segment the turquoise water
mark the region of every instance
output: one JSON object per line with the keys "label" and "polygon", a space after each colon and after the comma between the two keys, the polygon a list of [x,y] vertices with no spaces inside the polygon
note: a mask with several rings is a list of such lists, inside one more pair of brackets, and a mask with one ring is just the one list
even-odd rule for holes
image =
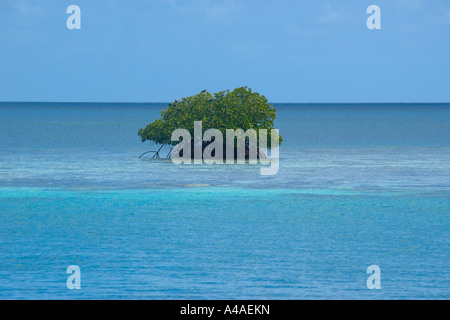
{"label": "turquoise water", "polygon": [[[176,166],[167,160],[138,159],[140,153],[156,148],[140,142],[137,130],[158,117],[165,104],[74,104],[0,103],[0,298],[7,299],[300,299],[448,299],[450,295],[449,247],[450,167],[450,104],[423,105],[276,105],[278,117],[276,125],[284,139],[280,152],[280,170],[276,176],[260,176],[260,166],[245,165],[224,166]],[[367,290],[367,267],[376,264],[381,268],[381,290]],[[81,290],[67,290],[68,265],[78,265],[81,270]]]}

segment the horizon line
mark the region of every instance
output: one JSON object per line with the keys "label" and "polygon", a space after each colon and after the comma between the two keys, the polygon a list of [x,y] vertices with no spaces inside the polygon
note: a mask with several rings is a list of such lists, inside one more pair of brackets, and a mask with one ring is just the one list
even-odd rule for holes
{"label": "horizon line", "polygon": [[[40,103],[63,104],[63,103],[70,104],[123,104],[169,104],[173,102],[156,101],[152,102],[136,102],[102,101],[0,101],[0,104],[5,103]],[[450,104],[450,101],[446,102],[418,102],[414,101],[398,102],[387,101],[385,102],[270,102],[269,100],[269,104]]]}

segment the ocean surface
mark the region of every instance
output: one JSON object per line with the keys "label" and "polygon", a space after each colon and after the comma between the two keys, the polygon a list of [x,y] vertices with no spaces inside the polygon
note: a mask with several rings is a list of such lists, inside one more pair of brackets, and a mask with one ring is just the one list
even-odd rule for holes
{"label": "ocean surface", "polygon": [[[152,159],[151,153],[139,159],[140,154],[158,147],[140,141],[136,131],[160,116],[168,104],[0,103],[0,299],[450,299],[450,104],[275,104],[278,116],[276,124],[284,140],[280,148],[280,167],[277,175],[260,176],[261,165],[175,165],[168,159]],[[69,265],[78,265],[81,270],[81,290],[69,290],[66,285]],[[381,290],[369,290],[366,285],[371,264],[381,268]]]}

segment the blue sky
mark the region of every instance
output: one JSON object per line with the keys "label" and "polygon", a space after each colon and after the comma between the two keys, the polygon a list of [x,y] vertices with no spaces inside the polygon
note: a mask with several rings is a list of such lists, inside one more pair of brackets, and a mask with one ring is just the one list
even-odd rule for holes
{"label": "blue sky", "polygon": [[[339,0],[332,1],[268,0],[94,0],[0,0],[0,101],[35,101],[154,102],[169,101],[197,93],[204,89],[213,92],[245,85],[263,94],[272,102],[450,102],[450,1],[424,0]],[[66,27],[67,7],[74,4],[81,8],[81,30],[70,30]],[[367,7],[374,4],[381,8],[381,30],[370,30],[366,27]]]}

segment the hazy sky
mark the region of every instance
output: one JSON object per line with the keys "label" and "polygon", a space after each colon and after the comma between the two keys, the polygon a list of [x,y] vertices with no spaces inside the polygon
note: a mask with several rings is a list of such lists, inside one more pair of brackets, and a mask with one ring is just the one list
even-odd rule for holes
{"label": "hazy sky", "polygon": [[[293,0],[140,0],[0,0],[0,101],[72,101],[163,102],[198,93],[204,89],[214,92],[246,85],[263,94],[272,102],[450,102],[450,1],[446,0],[350,0],[311,0],[307,1]],[[381,8],[381,30],[370,30],[366,27],[367,7],[374,4]],[[66,25],[68,5],[77,4],[81,9],[81,30],[69,30]]]}

